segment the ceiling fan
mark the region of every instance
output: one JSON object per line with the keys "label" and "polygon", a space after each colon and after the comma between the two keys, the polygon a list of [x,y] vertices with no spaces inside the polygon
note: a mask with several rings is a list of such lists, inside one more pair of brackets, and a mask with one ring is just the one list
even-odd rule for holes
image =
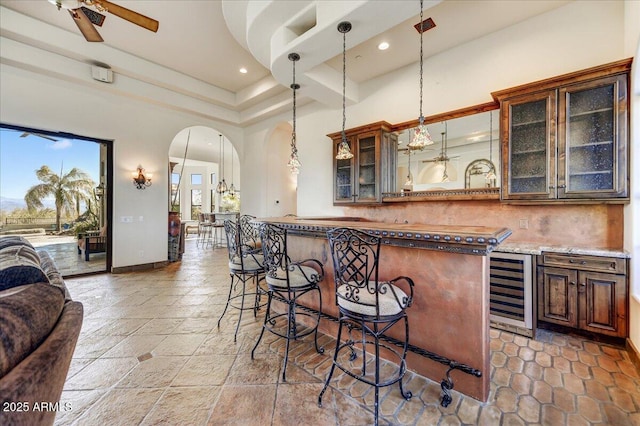
{"label": "ceiling fan", "polygon": [[[58,10],[63,9],[67,9],[81,32],[87,41],[92,42],[102,42],[103,39],[96,29],[93,21],[86,14],[92,14],[94,11],[83,6],[84,5],[95,7],[99,12],[108,12],[119,17],[153,32],[157,32],[159,26],[159,22],[136,12],[105,0],[47,0],[51,3],[57,6]],[[101,20],[95,23],[101,24]]]}
{"label": "ceiling fan", "polygon": [[441,154],[431,159],[421,161],[424,163],[431,162],[447,162],[452,159],[459,158],[458,156],[451,157],[447,156],[447,140],[446,136],[447,132],[447,125],[445,120],[445,128],[443,132],[441,132],[442,137]]}

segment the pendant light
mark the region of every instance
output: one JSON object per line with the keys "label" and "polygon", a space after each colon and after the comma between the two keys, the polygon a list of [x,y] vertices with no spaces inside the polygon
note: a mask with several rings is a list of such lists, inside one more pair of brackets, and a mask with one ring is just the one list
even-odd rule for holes
{"label": "pendant light", "polygon": [[407,150],[406,152],[409,157],[408,158],[408,166],[407,179],[405,182],[404,186],[411,186],[413,183],[413,181],[411,177],[411,157],[412,153],[411,150]]}
{"label": "pendant light", "polygon": [[492,132],[493,134],[492,119],[493,111],[489,111],[490,113],[490,150],[489,161],[491,165],[491,166],[490,170],[486,173],[485,178],[485,180],[490,181],[496,179],[495,169],[494,164],[492,160]]}
{"label": "pendant light", "polygon": [[228,189],[229,194],[233,197],[235,196],[236,190],[233,182],[234,180],[234,163],[233,146],[231,146],[230,154],[231,158],[231,183]]}
{"label": "pendant light", "polygon": [[224,177],[224,150],[223,139],[221,134],[219,134],[220,141],[219,144],[221,155],[221,175],[222,179],[221,180],[217,186],[216,191],[219,194],[223,194],[227,192],[227,186]]}
{"label": "pendant light", "polygon": [[428,130],[424,122],[424,118],[422,109],[423,103],[423,34],[425,30],[423,16],[423,0],[420,0],[420,76],[420,86],[419,99],[420,107],[419,126],[415,128],[412,140],[409,142],[408,147],[414,150],[423,150],[425,147],[434,143]]}
{"label": "pendant light", "polygon": [[441,182],[450,182],[450,179],[448,175],[447,169],[449,158],[447,155],[447,144],[448,134],[447,123],[445,120],[444,125],[444,131],[441,133],[442,137],[442,145],[440,158],[443,163],[444,168],[443,169],[443,174]]}
{"label": "pendant light", "polygon": [[288,165],[292,174],[298,174],[301,164],[299,160],[298,155],[296,140],[296,90],[300,88],[300,85],[296,84],[295,79],[295,64],[301,57],[296,53],[291,53],[287,56],[289,60],[292,61],[293,67],[293,81],[290,86],[293,91],[293,117],[292,126],[293,126],[291,138],[291,153]]}
{"label": "pendant light", "polygon": [[343,111],[342,128],[342,139],[338,148],[338,152],[335,158],[340,160],[353,158],[353,154],[350,149],[345,133],[346,115],[346,33],[350,31],[352,27],[351,23],[347,21],[340,22],[337,28],[339,32],[343,34],[343,84],[342,86],[343,92],[342,113]]}

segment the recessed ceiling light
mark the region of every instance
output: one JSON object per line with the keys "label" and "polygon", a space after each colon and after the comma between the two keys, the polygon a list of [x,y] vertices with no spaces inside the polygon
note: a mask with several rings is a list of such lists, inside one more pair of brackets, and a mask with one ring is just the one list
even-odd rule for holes
{"label": "recessed ceiling light", "polygon": [[240,73],[245,74],[248,72],[246,68],[243,67],[239,69]]}
{"label": "recessed ceiling light", "polygon": [[385,50],[389,48],[389,43],[387,42],[382,42],[378,45],[378,49],[381,50]]}

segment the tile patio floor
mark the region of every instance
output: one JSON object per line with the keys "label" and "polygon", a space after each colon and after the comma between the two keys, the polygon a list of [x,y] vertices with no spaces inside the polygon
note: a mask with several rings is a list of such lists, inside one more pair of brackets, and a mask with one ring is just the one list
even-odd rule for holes
{"label": "tile patio floor", "polygon": [[[195,239],[189,239],[183,260],[161,270],[113,275],[97,275],[66,280],[72,296],[84,304],[85,318],[61,401],[71,402],[72,410],[58,413],[56,425],[367,425],[373,422],[371,389],[336,373],[320,409],[315,403],[330,364],[334,340],[325,335],[320,340],[327,350],[324,355],[316,354],[310,336],[303,342],[293,343],[286,383],[281,382],[282,341],[266,334],[252,362],[249,353],[260,330],[260,316],[244,315],[237,343],[232,342],[238,311],[227,312],[219,330],[215,324],[223,308],[229,283],[226,250],[196,247]],[[408,402],[401,398],[396,385],[381,391],[381,424],[408,425],[640,425],[640,376],[623,349],[545,331],[535,340],[491,329],[491,392],[487,404],[454,392],[452,404],[446,408],[439,406],[440,384],[411,373],[407,374],[407,387],[415,396]]]}

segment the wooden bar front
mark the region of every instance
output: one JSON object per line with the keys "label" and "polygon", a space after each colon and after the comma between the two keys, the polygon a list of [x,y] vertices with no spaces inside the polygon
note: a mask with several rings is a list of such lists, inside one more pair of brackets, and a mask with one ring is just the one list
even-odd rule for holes
{"label": "wooden bar front", "polygon": [[[380,280],[387,280],[402,275],[411,277],[415,283],[413,304],[407,311],[409,316],[410,344],[425,350],[477,369],[483,374],[477,377],[455,369],[451,374],[455,390],[484,402],[489,396],[490,373],[489,326],[489,264],[488,253],[512,233],[507,229],[370,222],[353,218],[259,218],[256,221],[276,224],[289,229],[288,251],[292,259],[316,258],[324,264],[325,276],[322,286],[322,312],[338,318],[338,309],[335,303],[333,266],[326,231],[336,227],[351,227],[380,235],[383,241],[380,258]],[[448,366],[410,351],[407,357],[408,369],[438,382],[445,378]],[[337,323],[323,320],[320,327],[321,331],[332,336],[337,336]],[[396,326],[387,334],[402,339],[403,326]],[[318,309],[318,301],[310,298],[303,301],[311,308]]]}

